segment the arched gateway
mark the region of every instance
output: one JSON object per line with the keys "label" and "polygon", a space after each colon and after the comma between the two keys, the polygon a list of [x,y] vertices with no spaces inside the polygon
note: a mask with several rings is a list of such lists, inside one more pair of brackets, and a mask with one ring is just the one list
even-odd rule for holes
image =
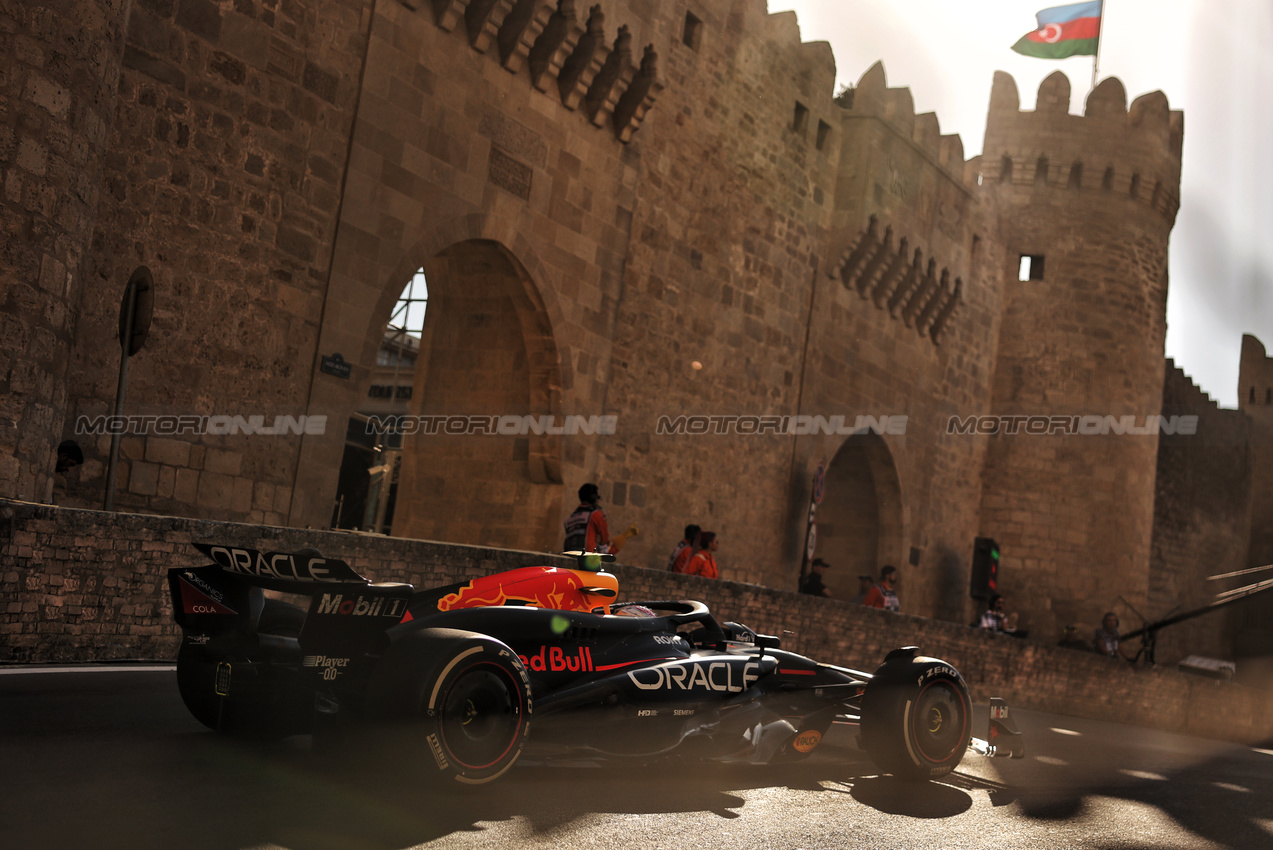
{"label": "arched gateway", "polygon": [[561,504],[561,439],[552,433],[560,424],[561,369],[558,352],[544,304],[526,269],[498,241],[470,240],[449,246],[424,264],[431,295],[419,347],[409,416],[403,420],[403,456],[393,532],[397,536],[550,551],[558,545]]}
{"label": "arched gateway", "polygon": [[900,483],[892,455],[882,436],[870,431],[848,437],[838,450],[827,468],[824,499],[818,510],[818,555],[834,565],[835,575],[828,577],[834,581],[840,594],[847,596],[856,591],[856,576],[864,574],[878,575],[879,568],[885,564],[902,565],[904,542],[904,519]]}

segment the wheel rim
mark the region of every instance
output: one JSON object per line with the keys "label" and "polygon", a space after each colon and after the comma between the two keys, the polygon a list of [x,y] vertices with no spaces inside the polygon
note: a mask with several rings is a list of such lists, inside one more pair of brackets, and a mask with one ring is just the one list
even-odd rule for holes
{"label": "wheel rim", "polygon": [[522,718],[516,691],[505,670],[489,665],[478,665],[464,670],[448,688],[442,706],[441,733],[446,749],[458,764],[472,770],[487,768],[499,763],[516,744],[520,733]]}
{"label": "wheel rim", "polygon": [[926,686],[917,697],[912,718],[912,735],[918,753],[929,762],[941,762],[960,752],[965,745],[968,719],[965,700],[960,692],[948,682],[933,682]]}

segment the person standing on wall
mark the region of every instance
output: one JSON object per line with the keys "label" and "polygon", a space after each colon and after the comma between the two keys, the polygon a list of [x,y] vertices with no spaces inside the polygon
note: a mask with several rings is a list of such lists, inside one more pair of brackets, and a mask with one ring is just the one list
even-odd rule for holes
{"label": "person standing on wall", "polygon": [[1092,649],[1099,654],[1111,657],[1119,656],[1120,637],[1119,632],[1120,620],[1114,612],[1107,612],[1102,619],[1102,626],[1094,631],[1092,642]]}
{"label": "person standing on wall", "polygon": [[826,597],[830,597],[831,593],[822,580],[828,564],[823,558],[815,558],[812,562],[810,571],[801,582],[799,589],[800,593]]}
{"label": "person standing on wall", "polygon": [[685,569],[685,575],[698,575],[708,578],[715,579],[719,577],[719,570],[714,555],[720,544],[715,533],[706,531],[700,534],[700,549],[690,560]]}
{"label": "person standing on wall", "polygon": [[600,552],[605,553],[610,551],[610,539],[606,517],[599,505],[600,490],[595,483],[587,483],[579,488],[578,495],[580,504],[564,523],[565,533],[563,552]]}
{"label": "person standing on wall", "polygon": [[673,572],[683,572],[684,567],[692,556],[695,551],[701,529],[696,523],[685,526],[683,538],[675,547],[668,560],[668,571]]}
{"label": "person standing on wall", "polygon": [[862,604],[867,607],[881,608],[895,612],[900,612],[900,603],[895,589],[897,578],[897,569],[891,565],[887,565],[882,568],[879,581],[868,593]]}
{"label": "person standing on wall", "polygon": [[872,576],[868,574],[863,574],[858,576],[859,584],[859,591],[849,599],[850,604],[855,604],[859,605],[864,604],[866,598],[874,586],[874,580]]}

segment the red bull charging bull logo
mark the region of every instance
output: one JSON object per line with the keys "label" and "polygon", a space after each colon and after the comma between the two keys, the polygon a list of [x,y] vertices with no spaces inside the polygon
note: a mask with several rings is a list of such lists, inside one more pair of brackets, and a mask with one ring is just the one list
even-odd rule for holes
{"label": "red bull charging bull logo", "polygon": [[[612,599],[617,592],[617,581],[613,575],[602,573],[585,573],[552,567],[526,567],[472,580],[453,594],[448,594],[437,602],[439,612],[465,608],[518,604],[555,610],[590,611],[604,604],[606,598]],[[588,592],[595,589],[609,591],[601,595]]]}

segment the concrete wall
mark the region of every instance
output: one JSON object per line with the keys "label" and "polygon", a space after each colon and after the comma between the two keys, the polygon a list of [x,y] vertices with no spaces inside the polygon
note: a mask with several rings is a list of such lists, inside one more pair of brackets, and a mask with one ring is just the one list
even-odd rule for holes
{"label": "concrete wall", "polygon": [[[374,580],[406,580],[421,586],[449,583],[518,566],[554,561],[540,554],[349,534],[253,526],[167,517],[105,513],[2,501],[0,515],[0,662],[172,659],[179,639],[166,591],[165,570],[200,562],[191,541],[216,541],[263,549],[290,550],[308,547],[342,558]],[[719,618],[742,622],[759,631],[782,636],[785,647],[827,661],[869,671],[895,646],[917,644],[927,653],[950,661],[963,672],[977,702],[998,695],[1018,706],[1250,742],[1273,735],[1273,706],[1264,693],[1237,684],[1198,679],[1165,668],[1141,669],[1088,653],[1044,646],[949,623],[853,606],[839,600],[810,597],[736,582],[708,580],[618,564],[615,568],[623,599],[694,598],[706,601]]]}

